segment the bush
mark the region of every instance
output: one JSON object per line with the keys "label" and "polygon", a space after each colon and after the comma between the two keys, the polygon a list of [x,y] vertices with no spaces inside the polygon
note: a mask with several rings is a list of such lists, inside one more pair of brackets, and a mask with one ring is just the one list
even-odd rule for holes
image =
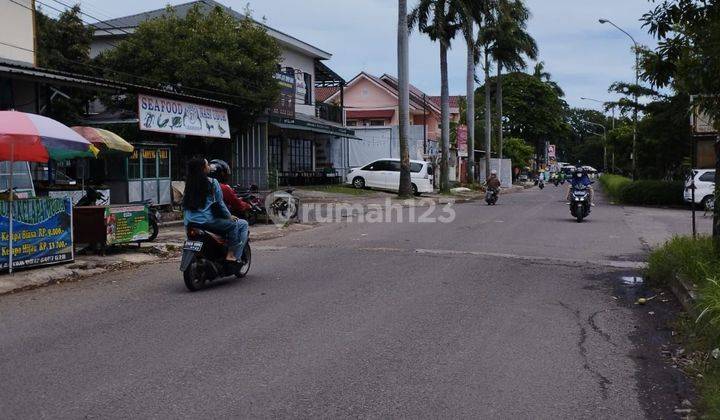
{"label": "bush", "polygon": [[613,175],[608,174],[600,176],[599,180],[604,190],[608,195],[612,201],[620,201],[620,192],[623,187],[631,183],[632,181],[631,179],[618,175]]}
{"label": "bush", "polygon": [[683,182],[677,181],[640,180],[625,184],[619,191],[619,201],[625,204],[640,205],[683,205],[683,194],[684,186]]}
{"label": "bush", "polygon": [[684,184],[680,181],[641,180],[637,181],[633,181],[629,178],[617,175],[602,175],[599,180],[604,190],[613,202],[619,202],[624,204],[637,205],[683,205],[683,196]]}

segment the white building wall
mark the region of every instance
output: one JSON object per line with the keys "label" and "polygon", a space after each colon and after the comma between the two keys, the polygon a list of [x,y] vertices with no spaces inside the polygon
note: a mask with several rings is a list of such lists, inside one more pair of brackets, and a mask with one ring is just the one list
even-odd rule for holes
{"label": "white building wall", "polygon": [[16,0],[18,4],[11,2],[3,2],[2,11],[0,14],[0,39],[5,43],[13,45],[11,46],[0,44],[0,58],[35,65],[34,14],[34,0]]}
{"label": "white building wall", "polygon": [[[360,166],[375,160],[385,158],[400,158],[399,141],[399,130],[398,126],[383,126],[381,127],[352,127],[355,132],[355,136],[363,140],[349,139],[349,164],[351,167]],[[417,160],[423,160],[423,126],[410,125],[409,142],[410,159]]]}

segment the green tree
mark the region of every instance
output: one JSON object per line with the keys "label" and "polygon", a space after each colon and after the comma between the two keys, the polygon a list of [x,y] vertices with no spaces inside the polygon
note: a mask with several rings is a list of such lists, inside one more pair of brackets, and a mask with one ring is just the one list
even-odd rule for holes
{"label": "green tree", "polygon": [[[568,107],[566,103],[553,88],[531,75],[521,72],[512,72],[503,76],[503,113],[507,118],[507,122],[504,126],[505,133],[513,137],[521,138],[535,147],[536,152],[539,157],[544,150],[542,146],[545,141],[553,142],[560,138],[568,137],[570,131],[570,127],[565,118]],[[486,89],[490,90],[490,104],[496,92],[494,88],[496,84],[493,77],[487,83],[476,90],[476,107],[480,113],[485,105],[485,98]]]}
{"label": "green tree", "polygon": [[[38,66],[55,70],[76,73],[91,73],[89,65],[91,61],[89,55],[93,31],[84,25],[80,17],[81,13],[81,8],[77,5],[62,12],[57,19],[50,18],[39,10],[36,13],[37,55]],[[72,125],[78,123],[88,101],[93,98],[93,94],[83,89],[65,87],[54,96],[47,108],[46,115],[50,117]]]}
{"label": "green tree", "polygon": [[533,76],[551,86],[559,97],[564,97],[565,94],[561,87],[552,79],[552,75],[545,68],[545,62],[541,61],[536,63],[533,70]]}
{"label": "green tree", "polygon": [[439,42],[440,56],[441,90],[441,158],[440,167],[441,171],[440,192],[447,192],[449,188],[449,161],[450,124],[449,113],[449,92],[447,58],[447,52],[451,46],[451,42],[461,27],[459,16],[463,8],[457,0],[421,0],[409,15],[409,25],[412,29],[416,24],[420,32],[427,34],[431,40]]}
{"label": "green tree", "polygon": [[[672,87],[679,92],[685,92],[697,95],[694,105],[713,119],[716,130],[720,132],[720,53],[720,0],[663,0],[652,10],[643,16],[644,25],[658,41],[658,46],[654,51],[644,54],[643,59],[644,77],[659,87]],[[720,254],[720,194],[716,194],[713,224],[713,235],[716,246],[716,251]],[[716,185],[720,184],[720,135],[715,142],[716,160]]]}
{"label": "green tree", "polygon": [[496,100],[498,157],[503,159],[503,113],[502,100],[503,94],[502,75],[503,69],[514,71],[524,70],[527,66],[526,57],[532,60],[537,58],[538,48],[535,40],[527,31],[527,22],[530,17],[530,13],[522,0],[500,0],[496,3],[495,12],[495,21],[487,27],[487,36],[494,41],[490,50],[496,65]]}
{"label": "green tree", "polygon": [[119,44],[116,48],[105,53],[100,59],[105,66],[117,71],[116,77],[137,83],[138,76],[143,78],[145,85],[149,80],[157,81],[157,87],[168,90],[198,94],[193,88],[216,92],[212,97],[233,103],[244,112],[233,114],[235,127],[242,127],[251,123],[275,101],[279,93],[279,86],[274,77],[280,58],[280,50],[275,40],[269,36],[264,28],[253,21],[249,14],[239,21],[219,6],[204,14],[196,4],[184,17],[179,17],[170,9],[160,18],[143,22],[134,33]]}
{"label": "green tree", "polygon": [[505,156],[511,160],[513,168],[518,168],[522,169],[528,165],[534,153],[534,148],[522,139],[513,137],[509,137],[505,143]]}

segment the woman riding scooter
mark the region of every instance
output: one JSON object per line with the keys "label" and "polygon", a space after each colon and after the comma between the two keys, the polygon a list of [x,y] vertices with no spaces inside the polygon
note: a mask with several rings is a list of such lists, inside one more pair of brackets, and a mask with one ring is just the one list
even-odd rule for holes
{"label": "woman riding scooter", "polygon": [[244,247],[248,239],[248,222],[232,216],[224,202],[221,187],[217,180],[208,177],[211,168],[205,158],[193,158],[188,163],[187,179],[183,198],[184,218],[185,227],[191,225],[222,236],[228,240],[228,249],[226,260],[242,263],[242,256]]}

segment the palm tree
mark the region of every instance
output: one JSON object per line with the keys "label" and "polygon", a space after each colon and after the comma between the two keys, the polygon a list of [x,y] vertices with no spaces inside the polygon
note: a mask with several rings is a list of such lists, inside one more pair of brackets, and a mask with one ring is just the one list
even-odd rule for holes
{"label": "palm tree", "polygon": [[420,0],[418,4],[410,13],[408,25],[411,28],[417,24],[420,31],[428,35],[431,40],[440,42],[441,96],[441,142],[442,152],[440,166],[441,173],[440,192],[447,192],[449,188],[449,177],[448,168],[450,127],[449,114],[449,93],[447,59],[447,53],[452,41],[460,27],[458,16],[461,7],[458,0]]}
{"label": "palm tree", "polygon": [[475,111],[474,98],[475,70],[478,59],[475,30],[475,24],[478,23],[481,27],[491,5],[491,0],[461,0],[461,12],[459,15],[463,35],[465,39],[467,47],[466,102],[466,120],[468,136],[468,150],[467,177],[470,183],[475,183],[474,158],[475,132]]}
{"label": "palm tree", "polygon": [[533,76],[549,85],[556,93],[559,97],[563,97],[566,95],[562,89],[556,82],[552,80],[552,75],[545,70],[545,63],[542,61],[535,63],[534,69]]}
{"label": "palm tree", "polygon": [[399,102],[399,141],[401,162],[400,169],[399,197],[409,197],[412,192],[408,143],[409,125],[409,85],[408,42],[408,27],[407,0],[399,0],[397,52],[398,54],[398,80]]}
{"label": "palm tree", "polygon": [[498,127],[498,158],[503,159],[503,110],[502,69],[518,71],[527,67],[525,57],[533,60],[537,59],[538,48],[534,39],[527,31],[527,22],[530,17],[529,11],[522,0],[499,0],[496,6],[496,19],[493,26],[489,29],[490,37],[495,40],[491,51],[496,64],[497,75],[496,80],[496,92]]}

